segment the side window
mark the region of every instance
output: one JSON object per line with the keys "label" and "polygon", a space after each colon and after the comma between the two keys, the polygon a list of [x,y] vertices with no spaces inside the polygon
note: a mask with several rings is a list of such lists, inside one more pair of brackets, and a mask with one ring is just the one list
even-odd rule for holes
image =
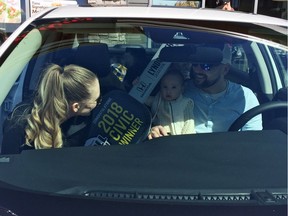
{"label": "side window", "polygon": [[249,70],[248,61],[247,57],[243,48],[242,45],[233,45],[232,48],[232,60],[231,62],[232,66],[240,70],[248,73]]}
{"label": "side window", "polygon": [[274,61],[279,72],[279,75],[283,81],[282,85],[285,87],[287,87],[288,85],[287,63],[288,55],[287,51],[282,50],[277,48],[271,47],[270,46],[270,50],[273,56],[274,60]]}

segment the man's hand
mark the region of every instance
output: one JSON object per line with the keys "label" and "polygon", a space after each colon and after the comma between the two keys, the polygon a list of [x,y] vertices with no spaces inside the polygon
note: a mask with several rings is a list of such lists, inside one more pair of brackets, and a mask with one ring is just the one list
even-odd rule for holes
{"label": "man's hand", "polygon": [[161,136],[166,136],[168,135],[166,130],[163,126],[160,125],[152,127],[148,136],[149,141],[150,140],[154,138],[163,137]]}

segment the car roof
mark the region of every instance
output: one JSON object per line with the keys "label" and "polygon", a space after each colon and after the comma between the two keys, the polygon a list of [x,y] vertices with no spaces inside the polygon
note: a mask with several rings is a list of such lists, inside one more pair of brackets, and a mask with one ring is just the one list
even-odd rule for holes
{"label": "car roof", "polygon": [[113,18],[144,18],[167,19],[176,19],[193,20],[214,21],[237,22],[243,23],[262,24],[275,25],[288,27],[288,21],[284,19],[277,18],[263,15],[240,12],[235,12],[219,10],[215,9],[203,8],[198,9],[190,8],[157,7],[117,6],[112,6],[104,7],[100,6],[96,7],[85,7],[74,5],[66,6],[58,7],[43,16],[43,18],[58,18],[81,17],[90,17]]}

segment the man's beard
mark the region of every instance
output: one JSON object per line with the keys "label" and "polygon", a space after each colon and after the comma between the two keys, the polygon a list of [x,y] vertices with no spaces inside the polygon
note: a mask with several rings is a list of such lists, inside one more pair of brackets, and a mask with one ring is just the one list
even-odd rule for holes
{"label": "man's beard", "polygon": [[[196,76],[193,72],[192,74],[191,79],[192,79],[195,86],[201,89],[206,89],[214,85],[219,81],[221,77],[219,76],[213,80],[208,80],[207,74],[206,76],[205,74],[199,75],[201,76],[197,75]],[[200,76],[198,77],[197,79],[197,76],[198,76]]]}

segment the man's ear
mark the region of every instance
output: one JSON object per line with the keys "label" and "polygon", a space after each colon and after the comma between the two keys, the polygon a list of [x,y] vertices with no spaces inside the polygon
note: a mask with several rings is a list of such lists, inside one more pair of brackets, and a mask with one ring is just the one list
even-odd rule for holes
{"label": "man's ear", "polygon": [[80,104],[76,102],[74,102],[73,104],[72,102],[71,109],[74,113],[77,113],[78,112],[80,108]]}
{"label": "man's ear", "polygon": [[227,75],[230,69],[230,64],[226,63],[228,64],[223,64],[223,68],[224,66],[223,70],[223,74],[224,76]]}

